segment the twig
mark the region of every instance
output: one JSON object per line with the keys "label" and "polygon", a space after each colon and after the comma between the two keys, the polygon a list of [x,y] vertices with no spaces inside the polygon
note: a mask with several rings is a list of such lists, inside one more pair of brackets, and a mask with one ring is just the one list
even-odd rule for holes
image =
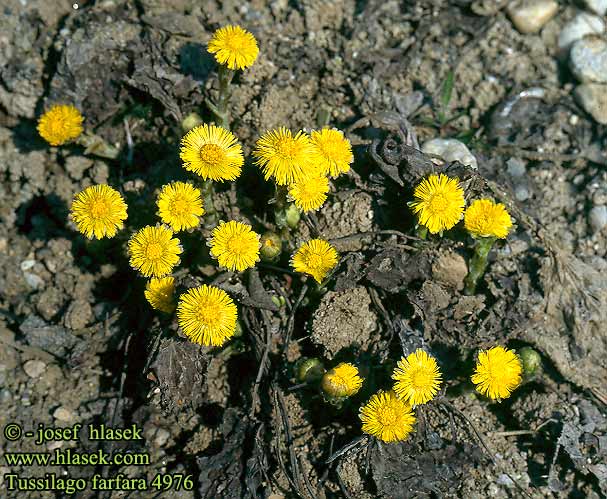
{"label": "twig", "polygon": [[283,354],[287,351],[292,334],[294,327],[294,318],[297,311],[303,300],[308,289],[308,285],[304,284],[301,289],[300,293],[296,301],[291,310],[287,323],[286,329],[287,329],[286,333],[285,342],[283,348]]}
{"label": "twig", "polygon": [[361,444],[362,443],[366,443],[369,439],[365,436],[360,436],[342,447],[328,458],[325,462],[325,464],[329,464],[335,460]]}

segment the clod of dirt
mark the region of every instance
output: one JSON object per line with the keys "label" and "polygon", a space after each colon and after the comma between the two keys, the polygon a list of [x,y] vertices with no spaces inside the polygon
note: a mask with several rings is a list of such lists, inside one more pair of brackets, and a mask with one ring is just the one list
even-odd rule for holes
{"label": "clod of dirt", "polygon": [[35,315],[29,315],[20,326],[21,331],[29,345],[39,348],[58,357],[64,357],[80,343],[83,341],[70,333],[67,329],[57,325],[49,325],[42,319]]}
{"label": "clod of dirt", "polygon": [[431,255],[427,252],[421,252],[412,254],[404,252],[400,250],[390,248],[383,251],[373,257],[366,270],[366,274],[369,281],[374,285],[390,293],[396,293],[407,288],[411,282],[420,279],[425,279],[430,272],[430,267]]}
{"label": "clod of dirt", "polygon": [[464,280],[468,272],[467,264],[464,258],[459,254],[449,250],[442,250],[432,267],[432,274],[434,280],[450,288],[458,290],[462,290],[464,285]]}
{"label": "clod of dirt", "polygon": [[358,347],[364,350],[370,345],[372,333],[376,330],[377,318],[376,314],[370,309],[371,299],[365,287],[357,287],[340,292],[328,292],[322,299],[313,317],[312,326],[312,338],[314,342],[324,347],[327,354],[332,357],[344,348],[353,347]]}

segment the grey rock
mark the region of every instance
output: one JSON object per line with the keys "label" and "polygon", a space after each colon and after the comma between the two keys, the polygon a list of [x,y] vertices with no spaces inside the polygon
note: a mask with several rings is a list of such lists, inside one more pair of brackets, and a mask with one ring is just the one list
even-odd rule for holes
{"label": "grey rock", "polygon": [[572,45],[570,55],[570,69],[579,81],[586,82],[607,83],[607,40],[597,36],[589,36],[577,41]]}
{"label": "grey rock", "polygon": [[565,50],[569,49],[574,42],[583,38],[587,35],[594,34],[601,34],[605,32],[605,23],[603,19],[595,15],[585,12],[581,12],[575,16],[572,20],[565,24],[559,35],[558,42],[558,48]]}
{"label": "grey rock", "polygon": [[607,0],[585,0],[585,4],[588,9],[600,15],[604,15],[607,11]]}
{"label": "grey rock", "polygon": [[526,166],[525,162],[518,158],[512,157],[506,162],[508,174],[513,177],[521,177],[525,175],[526,171]]}
{"label": "grey rock", "polygon": [[30,360],[25,362],[23,368],[28,377],[35,379],[38,378],[43,374],[46,369],[46,364],[39,360]]}
{"label": "grey rock", "polygon": [[607,224],[607,206],[602,205],[600,206],[595,206],[590,210],[588,218],[589,220],[589,224],[594,234],[595,233],[600,232]]}
{"label": "grey rock", "polygon": [[71,156],[67,158],[65,168],[68,173],[74,180],[78,180],[82,179],[84,172],[93,165],[93,161],[87,157],[81,156]]}
{"label": "grey rock", "polygon": [[39,348],[59,357],[64,357],[79,343],[83,341],[67,331],[64,327],[47,324],[41,317],[32,314],[26,318],[24,322],[20,325],[20,329],[29,345]]}
{"label": "grey rock", "polygon": [[465,144],[455,139],[447,139],[435,138],[424,143],[421,149],[425,154],[431,154],[442,157],[446,161],[450,162],[457,161],[474,169],[477,169],[477,160],[467,147]]}
{"label": "grey rock", "polygon": [[574,96],[577,100],[583,109],[593,117],[595,121],[601,124],[607,124],[607,85],[592,83],[587,83],[579,86],[574,90]]}
{"label": "grey rock", "polygon": [[523,185],[520,185],[515,188],[515,196],[518,201],[524,201],[530,198],[530,193],[527,187]]}
{"label": "grey rock", "polygon": [[554,17],[558,10],[558,3],[554,0],[519,0],[509,4],[507,8],[507,12],[512,22],[519,32],[524,34],[537,33],[548,21]]}

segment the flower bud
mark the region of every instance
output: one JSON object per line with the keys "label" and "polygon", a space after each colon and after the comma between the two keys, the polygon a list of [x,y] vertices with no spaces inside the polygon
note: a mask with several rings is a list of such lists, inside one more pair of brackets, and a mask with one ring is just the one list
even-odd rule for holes
{"label": "flower bud", "polygon": [[293,204],[289,204],[285,210],[285,220],[287,225],[291,228],[296,228],[299,222],[301,217],[301,213],[297,207]]}
{"label": "flower bud", "polygon": [[341,399],[349,397],[357,393],[362,385],[363,380],[359,375],[358,367],[348,363],[341,363],[324,374],[321,381],[321,388],[328,400]]}
{"label": "flower bud", "polygon": [[325,372],[325,368],[320,360],[316,358],[307,358],[303,357],[296,362],[295,371],[297,380],[302,383],[313,383],[319,381]]}
{"label": "flower bud", "polygon": [[201,117],[195,112],[191,112],[182,120],[181,125],[182,129],[184,133],[189,131],[195,127],[203,124],[204,123]]}
{"label": "flower bud", "polygon": [[530,379],[535,375],[539,373],[542,367],[542,360],[540,354],[531,347],[527,346],[522,348],[517,352],[522,364],[523,370],[523,377],[526,379]]}
{"label": "flower bud", "polygon": [[282,239],[275,232],[268,231],[261,236],[260,243],[261,243],[260,254],[262,260],[268,262],[275,261],[279,257],[282,250]]}

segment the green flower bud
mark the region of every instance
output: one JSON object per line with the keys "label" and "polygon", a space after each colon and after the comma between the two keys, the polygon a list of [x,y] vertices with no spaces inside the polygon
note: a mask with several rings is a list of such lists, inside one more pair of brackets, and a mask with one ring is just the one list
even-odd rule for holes
{"label": "green flower bud", "polygon": [[325,372],[324,366],[320,360],[316,358],[304,358],[299,359],[295,366],[295,371],[297,380],[302,383],[314,383],[320,380]]}
{"label": "green flower bud", "polygon": [[291,228],[296,228],[299,222],[301,217],[301,213],[297,207],[293,204],[289,204],[285,210],[285,220],[287,225]]}
{"label": "green flower bud", "polygon": [[189,114],[182,120],[181,125],[183,132],[187,132],[195,127],[203,124],[203,120],[195,111]]}
{"label": "green flower bud", "polygon": [[268,262],[275,261],[280,256],[282,249],[282,239],[275,233],[270,231],[265,233],[261,236],[260,243],[261,243],[260,254],[262,260]]}
{"label": "green flower bud", "polygon": [[542,360],[540,354],[531,347],[523,347],[517,352],[522,364],[523,370],[523,377],[526,379],[530,379],[541,371],[542,365]]}

